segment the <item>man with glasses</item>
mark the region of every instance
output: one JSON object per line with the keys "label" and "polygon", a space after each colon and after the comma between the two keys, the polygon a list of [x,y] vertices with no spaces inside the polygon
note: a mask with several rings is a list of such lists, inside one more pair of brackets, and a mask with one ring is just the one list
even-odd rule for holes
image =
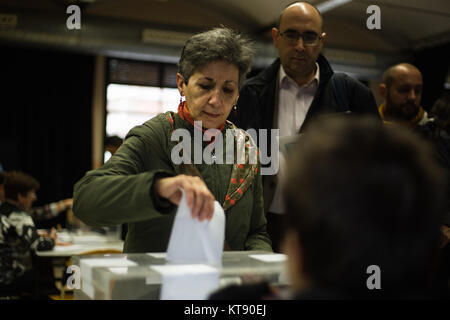
{"label": "man with glasses", "polygon": [[[311,119],[321,115],[340,113],[369,114],[379,118],[375,100],[370,90],[359,82],[344,74],[335,74],[325,57],[320,54],[327,35],[323,30],[323,21],[320,12],[312,4],[302,1],[287,6],[280,15],[278,26],[272,29],[273,45],[278,49],[279,57],[275,62],[256,76],[248,80],[241,90],[237,107],[229,119],[243,129],[279,129],[280,145],[290,137],[302,132]],[[280,152],[278,175],[263,176],[265,210],[268,222],[267,229],[272,238],[274,251],[280,251],[281,236],[283,231],[284,210],[281,199],[281,192],[279,188],[286,174],[284,167],[284,155]],[[271,147],[259,145],[267,151]],[[271,141],[271,137],[267,137],[266,141]]]}

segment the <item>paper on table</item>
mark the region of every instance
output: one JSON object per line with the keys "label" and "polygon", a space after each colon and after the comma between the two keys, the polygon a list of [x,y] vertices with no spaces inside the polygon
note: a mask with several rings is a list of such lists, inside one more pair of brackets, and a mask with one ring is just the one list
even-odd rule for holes
{"label": "paper on table", "polygon": [[166,253],[164,252],[165,253],[161,252],[156,252],[158,253],[147,253],[147,255],[148,255],[155,258],[164,259],[166,258]]}
{"label": "paper on table", "polygon": [[58,240],[58,241],[63,242],[71,242],[72,240],[72,236],[68,235],[70,234],[64,233],[66,234],[57,234]]}
{"label": "paper on table", "polygon": [[96,243],[94,244],[106,242],[107,240],[104,236],[96,235],[80,235],[82,236],[75,235],[77,236],[73,236],[71,242],[75,244]]}
{"label": "paper on table", "polygon": [[94,258],[90,259],[80,259],[80,266],[82,279],[82,283],[87,281],[88,283],[92,282],[92,268],[97,267],[124,267],[135,266],[138,264],[125,258]]}
{"label": "paper on table", "polygon": [[55,251],[62,252],[66,252],[66,251],[70,252],[75,250],[79,250],[85,247],[81,246],[83,245],[75,244],[71,244],[73,245],[61,246],[57,245],[52,249]]}
{"label": "paper on table", "polygon": [[287,256],[284,254],[255,254],[253,255],[249,255],[249,257],[262,261],[267,262],[282,262],[287,260]]}
{"label": "paper on table", "polygon": [[205,263],[217,265],[221,265],[221,260],[223,251],[225,224],[225,217],[223,209],[217,201],[215,201],[214,214],[210,221],[205,220],[201,222],[197,219],[193,219],[191,215],[191,211],[187,205],[185,191],[182,189],[182,197],[177,211],[170,238],[166,257],[167,261],[174,263]]}
{"label": "paper on table", "polygon": [[153,269],[162,275],[162,285],[160,297],[161,300],[203,300],[208,298],[208,295],[218,288],[219,284],[219,270],[210,266],[202,264],[198,264],[182,265],[178,264],[176,265],[164,265],[152,266],[149,268]]}
{"label": "paper on table", "polygon": [[126,274],[127,274],[128,270],[128,267],[110,267],[109,270],[114,273],[117,274],[121,275]]}

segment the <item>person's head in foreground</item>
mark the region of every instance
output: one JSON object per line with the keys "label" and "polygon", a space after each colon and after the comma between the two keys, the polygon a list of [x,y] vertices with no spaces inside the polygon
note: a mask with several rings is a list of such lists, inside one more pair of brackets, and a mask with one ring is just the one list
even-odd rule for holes
{"label": "person's head in foreground", "polygon": [[232,109],[236,105],[239,94],[239,90],[243,83],[250,68],[254,52],[252,43],[242,35],[228,28],[217,28],[193,36],[185,43],[178,66],[177,83],[180,94],[185,97],[184,111],[195,121],[202,121],[203,128],[218,128],[222,127]]}
{"label": "person's head in foreground", "polygon": [[316,123],[311,126],[299,142],[298,149],[289,162],[289,177],[285,187],[285,200],[288,218],[285,246],[290,277],[294,292],[318,291],[319,297],[358,298],[410,298],[426,296],[437,260],[440,224],[444,197],[443,175],[435,163],[427,145],[417,137],[401,128],[385,126],[369,118],[335,118]]}

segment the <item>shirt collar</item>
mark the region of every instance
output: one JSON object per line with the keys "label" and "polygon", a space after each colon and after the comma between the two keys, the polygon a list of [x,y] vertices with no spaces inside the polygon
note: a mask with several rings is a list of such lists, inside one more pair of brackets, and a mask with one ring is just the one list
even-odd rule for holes
{"label": "shirt collar", "polygon": [[[295,84],[298,88],[298,86],[294,80],[288,76],[284,70],[283,66],[280,63],[279,76],[279,87],[281,88],[283,84],[287,85],[289,83]],[[303,85],[302,87],[308,87],[313,84],[317,85],[319,84],[320,76],[320,68],[318,63],[316,61],[315,65],[316,67],[316,71],[313,79],[309,82]]]}

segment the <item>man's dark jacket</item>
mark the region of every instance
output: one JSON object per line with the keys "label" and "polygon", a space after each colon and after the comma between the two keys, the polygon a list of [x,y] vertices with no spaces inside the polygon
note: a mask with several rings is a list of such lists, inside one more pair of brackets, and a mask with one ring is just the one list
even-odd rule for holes
{"label": "man's dark jacket", "polygon": [[[323,55],[319,55],[317,61],[320,71],[319,84],[314,97],[303,124],[299,129],[299,133],[303,132],[304,128],[311,120],[319,116],[335,114],[371,115],[381,121],[375,100],[370,90],[360,82],[342,73],[334,73],[329,63]],[[280,66],[280,61],[278,57],[270,66],[254,77],[247,80],[240,92],[237,108],[237,112],[231,112],[229,118],[235,125],[245,130],[252,128],[257,129],[273,129],[278,128],[277,102],[278,96],[278,74]],[[263,176],[264,202],[265,212],[267,212],[273,197],[276,186],[276,176]],[[270,130],[267,137],[269,144],[266,149],[270,158]],[[260,140],[258,137],[258,145]]]}
{"label": "man's dark jacket", "polygon": [[[353,114],[367,114],[379,118],[376,102],[370,90],[360,82],[344,74],[335,74],[330,65],[324,56],[320,55],[317,60],[320,70],[320,78],[319,85],[302,127],[298,129],[300,133],[309,121],[319,115],[334,113],[341,113],[350,111]],[[277,87],[278,73],[280,66],[280,59],[278,58],[271,65],[256,76],[247,80],[240,92],[237,108],[237,116],[232,112],[229,118],[235,125],[246,130],[250,128],[259,129],[269,129],[276,128],[274,116],[275,107],[279,103],[275,100],[278,95],[276,91]],[[337,77],[333,84],[332,77]]]}

